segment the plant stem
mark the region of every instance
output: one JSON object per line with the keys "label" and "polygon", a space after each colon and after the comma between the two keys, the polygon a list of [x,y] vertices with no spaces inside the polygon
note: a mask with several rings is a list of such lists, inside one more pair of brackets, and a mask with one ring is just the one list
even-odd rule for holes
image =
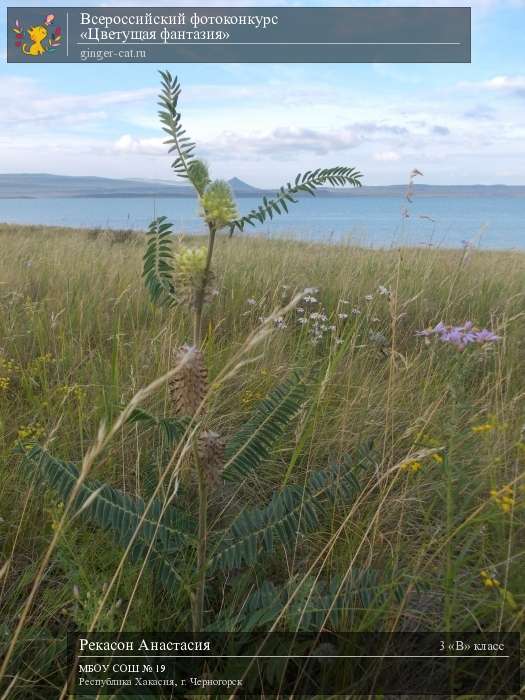
{"label": "plant stem", "polygon": [[207,528],[208,488],[205,470],[198,457],[196,448],[194,444],[194,451],[198,480],[199,504],[198,539],[197,562],[197,583],[193,614],[193,632],[196,633],[202,631],[203,623],[204,601],[206,580]]}
{"label": "plant stem", "polygon": [[209,277],[213,252],[216,232],[215,228],[212,224],[208,223],[208,227],[209,231],[207,257],[204,271],[203,272],[201,284],[196,296],[194,316],[193,337],[193,342],[196,347],[200,347],[202,340],[202,321],[203,309]]}

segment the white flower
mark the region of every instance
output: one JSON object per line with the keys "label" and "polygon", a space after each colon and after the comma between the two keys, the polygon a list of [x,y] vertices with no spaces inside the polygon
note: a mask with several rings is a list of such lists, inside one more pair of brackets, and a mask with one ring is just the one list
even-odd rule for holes
{"label": "white flower", "polygon": [[330,325],[329,327],[329,331],[330,329],[333,333],[336,329],[336,326],[334,325]]}
{"label": "white flower", "polygon": [[380,285],[379,284],[378,290],[377,290],[379,294],[385,296],[385,295],[389,295],[391,294],[391,290],[389,290],[386,286]]}
{"label": "white flower", "polygon": [[350,301],[342,299],[341,299],[338,301],[342,304],[346,305],[350,304]]}
{"label": "white flower", "polygon": [[301,323],[299,324],[304,325],[308,323],[308,319],[304,317],[301,317],[297,319],[298,323]]}
{"label": "white flower", "polygon": [[373,295],[371,294],[366,294],[368,295],[364,295],[366,296],[364,297],[366,301],[372,301],[373,299]]}
{"label": "white flower", "polygon": [[309,288],[305,288],[304,293],[308,295],[311,294],[315,294],[319,292],[319,289],[314,287],[307,287]]}
{"label": "white flower", "polygon": [[321,314],[318,312],[314,312],[310,314],[310,319],[315,320],[316,320],[321,318]]}
{"label": "white flower", "polygon": [[361,313],[360,309],[356,308],[353,308],[351,313],[354,315],[359,315]]}
{"label": "white flower", "polygon": [[317,303],[317,299],[313,296],[309,294],[308,294],[302,298],[307,303],[312,303],[310,304]]}
{"label": "white flower", "polygon": [[257,304],[256,300],[252,298],[249,298],[246,303],[251,306],[253,306]]}
{"label": "white flower", "polygon": [[335,344],[338,345],[342,344],[343,343],[343,339],[342,339],[338,337],[335,340]]}
{"label": "white flower", "polygon": [[303,307],[297,307],[296,311],[298,312],[296,313],[303,314],[305,310]]}
{"label": "white flower", "polygon": [[338,314],[338,318],[341,320],[346,320],[348,318],[348,314],[342,312]]}

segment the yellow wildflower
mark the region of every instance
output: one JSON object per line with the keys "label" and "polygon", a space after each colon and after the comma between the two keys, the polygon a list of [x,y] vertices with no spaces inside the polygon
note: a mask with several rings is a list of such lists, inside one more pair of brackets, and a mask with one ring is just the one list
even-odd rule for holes
{"label": "yellow wildflower", "polygon": [[7,391],[9,388],[10,382],[10,378],[8,377],[0,377],[0,392],[3,391]]}
{"label": "yellow wildflower", "polygon": [[35,374],[37,375],[45,369],[47,365],[55,362],[55,358],[53,357],[51,353],[45,353],[35,358],[28,367],[29,374]]}
{"label": "yellow wildflower", "polygon": [[501,584],[495,576],[495,573],[490,573],[483,569],[480,573],[483,583],[486,587],[495,589],[505,604],[509,606],[513,610],[517,610],[519,606],[511,592]]}
{"label": "yellow wildflower", "polygon": [[442,455],[438,453],[434,453],[433,455],[432,453],[432,458],[436,463],[441,464],[444,462],[444,459]]}
{"label": "yellow wildflower", "polygon": [[71,385],[65,385],[58,387],[57,391],[67,396],[72,394],[78,401],[82,401],[85,397],[86,393],[85,389],[81,386],[77,384]]}
{"label": "yellow wildflower", "polygon": [[64,502],[57,502],[51,510],[50,514],[51,516],[51,526],[53,531],[57,531],[64,511]]}
{"label": "yellow wildflower", "polygon": [[425,434],[421,434],[416,437],[416,442],[420,442],[429,447],[437,447],[440,445],[440,441],[433,437]]}
{"label": "yellow wildflower", "polygon": [[485,570],[480,571],[480,575],[482,579],[484,585],[489,588],[499,588],[501,585],[499,581],[495,577],[493,574],[491,574]]}
{"label": "yellow wildflower", "polygon": [[241,403],[245,406],[250,406],[259,401],[263,398],[263,394],[260,392],[247,389],[241,396]]}
{"label": "yellow wildflower", "polygon": [[515,505],[515,500],[511,486],[505,486],[500,490],[492,489],[490,492],[491,497],[500,508],[503,512],[508,513],[512,510]]}
{"label": "yellow wildflower", "polygon": [[21,372],[21,367],[14,360],[5,358],[0,356],[0,368],[4,374],[9,375],[15,374]]}
{"label": "yellow wildflower", "polygon": [[44,428],[39,424],[37,423],[32,425],[21,425],[18,430],[17,435],[19,440],[23,441],[25,440],[38,439],[44,435]]}
{"label": "yellow wildflower", "polygon": [[475,426],[472,427],[472,432],[477,433],[483,433],[488,432],[494,430],[497,426],[493,423],[488,422]]}
{"label": "yellow wildflower", "polygon": [[410,460],[401,464],[401,469],[405,471],[410,471],[414,473],[419,471],[422,467],[422,463],[418,461],[414,460]]}

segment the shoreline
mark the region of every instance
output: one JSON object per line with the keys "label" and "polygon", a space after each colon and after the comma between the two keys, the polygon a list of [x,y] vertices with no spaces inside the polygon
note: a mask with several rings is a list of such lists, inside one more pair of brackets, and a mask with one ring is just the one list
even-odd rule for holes
{"label": "shoreline", "polygon": [[[466,249],[461,247],[430,245],[426,244],[416,245],[366,246],[350,240],[346,242],[340,240],[334,241],[304,240],[283,235],[271,237],[259,234],[240,234],[236,232],[231,241],[239,240],[259,245],[266,244],[271,246],[280,245],[294,245],[309,251],[317,249],[326,249],[332,251],[338,248],[345,250],[353,249],[357,251],[378,254],[402,250],[407,251],[424,251],[435,253],[463,253]],[[94,241],[99,237],[123,243],[142,243],[147,230],[140,230],[121,228],[117,229],[87,226],[59,226],[40,224],[19,224],[0,221],[0,234],[34,234],[38,233],[62,235],[81,235],[86,238],[91,235]],[[525,248],[478,248],[474,246],[470,248],[470,253],[497,255],[525,255]],[[176,232],[175,236],[182,236],[186,240],[201,239],[205,237],[205,231],[201,234],[193,232]],[[227,231],[219,235],[219,240],[226,241],[230,240]],[[125,240],[119,241],[119,237],[125,237]]]}

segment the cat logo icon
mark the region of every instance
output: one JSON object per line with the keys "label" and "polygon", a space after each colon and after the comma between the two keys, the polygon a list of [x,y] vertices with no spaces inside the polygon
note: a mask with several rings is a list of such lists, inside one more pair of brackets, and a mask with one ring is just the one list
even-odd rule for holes
{"label": "cat logo icon", "polygon": [[15,22],[15,26],[11,29],[15,34],[15,46],[25,55],[33,57],[38,57],[55,51],[61,46],[62,35],[60,26],[56,26],[53,30],[51,26],[54,22],[55,14],[48,14],[43,20],[41,24],[29,27],[26,31],[22,27],[19,18]]}

